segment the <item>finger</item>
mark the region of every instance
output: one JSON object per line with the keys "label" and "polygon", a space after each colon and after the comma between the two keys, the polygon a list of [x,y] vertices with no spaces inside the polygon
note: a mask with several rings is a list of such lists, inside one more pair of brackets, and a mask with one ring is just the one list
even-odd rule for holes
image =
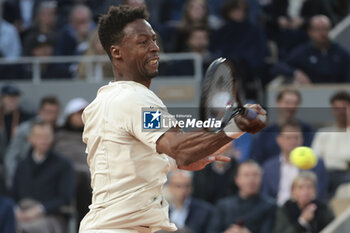
{"label": "finger", "polygon": [[217,150],[213,155],[219,155],[226,151],[227,150],[232,146],[232,142],[230,142],[226,144]]}
{"label": "finger", "polygon": [[232,161],[231,160],[231,158],[226,156],[220,155],[216,155],[215,157],[215,161],[228,162]]}
{"label": "finger", "polygon": [[246,107],[250,108],[254,110],[259,114],[264,115],[266,115],[266,111],[260,106],[262,105],[256,104],[247,104],[243,106]]}
{"label": "finger", "polygon": [[315,211],[317,208],[316,204],[313,203],[307,206],[307,208],[311,211]]}

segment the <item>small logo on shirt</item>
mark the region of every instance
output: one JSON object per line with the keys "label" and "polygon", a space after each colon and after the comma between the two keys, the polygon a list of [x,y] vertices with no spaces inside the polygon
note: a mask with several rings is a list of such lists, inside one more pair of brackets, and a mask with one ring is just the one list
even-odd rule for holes
{"label": "small logo on shirt", "polygon": [[161,113],[158,109],[157,111],[143,111],[143,128],[146,129],[160,129],[161,127]]}

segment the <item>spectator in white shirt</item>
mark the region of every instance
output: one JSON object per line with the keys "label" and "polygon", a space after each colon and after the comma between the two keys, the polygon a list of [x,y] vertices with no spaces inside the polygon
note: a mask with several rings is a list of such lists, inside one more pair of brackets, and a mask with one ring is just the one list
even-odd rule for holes
{"label": "spectator in white shirt", "polygon": [[329,183],[328,191],[331,197],[335,192],[338,186],[343,183],[350,182],[350,106],[350,94],[345,91],[339,91],[332,96],[330,100],[335,121],[333,126],[322,128],[317,132],[313,141],[312,147],[316,154],[324,159],[326,167],[328,171]]}

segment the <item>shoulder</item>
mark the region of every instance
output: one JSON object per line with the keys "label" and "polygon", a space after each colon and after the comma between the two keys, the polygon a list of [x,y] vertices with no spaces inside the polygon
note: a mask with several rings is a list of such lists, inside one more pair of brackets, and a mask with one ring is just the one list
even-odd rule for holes
{"label": "shoulder", "polygon": [[16,28],[10,23],[3,19],[1,20],[1,24],[0,24],[2,29],[7,31],[8,32],[14,32],[14,33],[16,32]]}
{"label": "shoulder", "polygon": [[269,209],[272,208],[270,209],[275,209],[277,207],[276,204],[275,200],[269,197],[264,195],[260,195],[260,202],[264,203]]}
{"label": "shoulder", "polygon": [[109,84],[109,88],[111,92],[111,95],[116,97],[112,99],[112,104],[119,104],[126,105],[130,106],[130,104],[137,105],[141,105],[147,107],[151,107],[147,105],[165,106],[159,97],[155,95],[155,93],[146,87],[141,84],[135,82],[127,81],[119,81]]}
{"label": "shoulder", "polygon": [[207,211],[211,211],[213,208],[214,207],[210,204],[204,201],[194,198],[191,199],[191,204],[192,206],[200,208]]}
{"label": "shoulder", "polygon": [[280,156],[276,156],[274,157],[269,159],[263,164],[264,172],[269,171],[264,169],[268,168],[267,169],[278,166],[280,162]]}
{"label": "shoulder", "polygon": [[306,42],[302,44],[293,49],[290,54],[289,57],[294,57],[303,55],[304,56],[306,54],[314,53],[314,51],[316,51],[314,47],[312,46],[311,42]]}
{"label": "shoulder", "polygon": [[230,208],[230,206],[234,205],[238,202],[238,198],[235,194],[235,196],[227,197],[220,199],[218,201],[216,206],[219,208],[222,208],[227,209],[225,208]]}
{"label": "shoulder", "polygon": [[340,45],[336,43],[332,43],[332,47],[331,47],[334,51],[338,53],[342,53],[344,55],[348,56],[349,54],[347,50]]}

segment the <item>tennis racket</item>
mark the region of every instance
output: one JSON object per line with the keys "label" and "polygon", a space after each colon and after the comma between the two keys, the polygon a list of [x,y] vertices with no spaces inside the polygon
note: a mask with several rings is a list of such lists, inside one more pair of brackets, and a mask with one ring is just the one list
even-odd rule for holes
{"label": "tennis racket", "polygon": [[255,119],[258,115],[256,111],[244,107],[242,102],[244,95],[243,90],[236,74],[233,64],[228,60],[224,58],[218,58],[211,63],[206,72],[202,87],[202,90],[200,102],[200,116],[202,120],[213,118],[217,120],[221,120],[221,128],[214,130],[217,132],[221,131],[229,122],[231,119],[240,114],[251,120]]}

